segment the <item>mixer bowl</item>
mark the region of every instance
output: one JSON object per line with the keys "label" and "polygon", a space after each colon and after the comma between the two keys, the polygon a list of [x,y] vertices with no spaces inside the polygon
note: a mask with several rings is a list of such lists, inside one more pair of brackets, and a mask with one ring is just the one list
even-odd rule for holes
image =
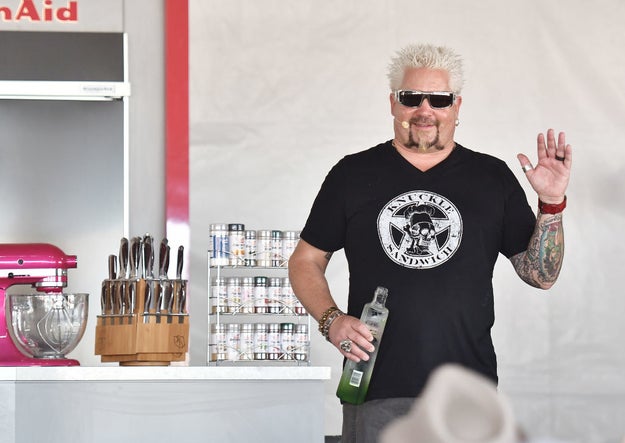
{"label": "mixer bowl", "polygon": [[84,293],[51,293],[49,294],[16,294],[8,295],[8,313],[12,327],[13,339],[17,348],[31,358],[54,359],[63,358],[76,347],[83,335],[86,327],[88,315],[88,294]]}

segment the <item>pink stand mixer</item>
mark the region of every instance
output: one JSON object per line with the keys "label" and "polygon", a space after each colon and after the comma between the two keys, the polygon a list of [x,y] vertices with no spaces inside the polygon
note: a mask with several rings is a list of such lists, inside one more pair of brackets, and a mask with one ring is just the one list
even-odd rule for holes
{"label": "pink stand mixer", "polygon": [[79,361],[65,358],[53,359],[43,359],[27,357],[15,345],[9,332],[9,327],[10,318],[6,311],[6,290],[13,285],[30,285],[39,291],[46,294],[59,293],[67,286],[67,269],[77,267],[77,257],[66,254],[54,245],[42,243],[32,243],[28,244],[0,244],[0,366],[72,366],[79,365]]}

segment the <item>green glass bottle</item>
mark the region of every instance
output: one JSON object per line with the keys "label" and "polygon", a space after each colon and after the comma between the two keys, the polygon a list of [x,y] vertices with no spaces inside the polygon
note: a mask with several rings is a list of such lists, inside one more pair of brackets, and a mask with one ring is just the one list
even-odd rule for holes
{"label": "green glass bottle", "polygon": [[368,326],[374,338],[372,343],[375,347],[374,351],[369,354],[369,360],[356,363],[350,360],[346,361],[336,394],[343,402],[354,404],[360,404],[364,402],[368,389],[378,351],[379,346],[389,312],[385,305],[388,294],[388,290],[383,287],[377,287],[375,291],[372,302],[365,304],[360,320]]}

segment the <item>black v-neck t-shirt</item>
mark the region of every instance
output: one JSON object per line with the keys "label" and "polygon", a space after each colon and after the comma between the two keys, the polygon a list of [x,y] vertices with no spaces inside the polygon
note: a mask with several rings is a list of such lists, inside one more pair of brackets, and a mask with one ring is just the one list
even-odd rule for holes
{"label": "black v-neck t-shirt", "polygon": [[403,158],[388,141],[365,151],[344,157],[329,172],[316,198],[301,236],[307,242],[324,251],[344,250],[350,268],[348,313],[359,318],[364,304],[370,301],[377,285],[389,288],[387,304],[390,312],[366,400],[395,397],[415,397],[420,393],[430,372],[440,364],[454,362],[475,370],[497,382],[496,357],[490,333],[494,320],[492,280],[494,265],[500,253],[508,258],[526,249],[537,220],[517,179],[504,162],[492,156],[473,151],[457,144],[448,157],[427,171],[420,171]]}

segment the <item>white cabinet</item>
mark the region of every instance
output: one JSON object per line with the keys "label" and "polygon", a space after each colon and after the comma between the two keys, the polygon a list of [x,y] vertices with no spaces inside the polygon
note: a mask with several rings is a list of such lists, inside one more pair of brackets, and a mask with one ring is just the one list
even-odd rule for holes
{"label": "white cabinet", "polygon": [[36,367],[0,368],[0,440],[4,443],[26,443],[44,441],[48,443],[82,442],[107,443],[113,441],[162,443],[174,441],[189,442],[277,442],[322,443],[324,438],[324,382],[330,378],[330,367],[245,367],[237,368],[171,367],[74,367],[44,368]]}

